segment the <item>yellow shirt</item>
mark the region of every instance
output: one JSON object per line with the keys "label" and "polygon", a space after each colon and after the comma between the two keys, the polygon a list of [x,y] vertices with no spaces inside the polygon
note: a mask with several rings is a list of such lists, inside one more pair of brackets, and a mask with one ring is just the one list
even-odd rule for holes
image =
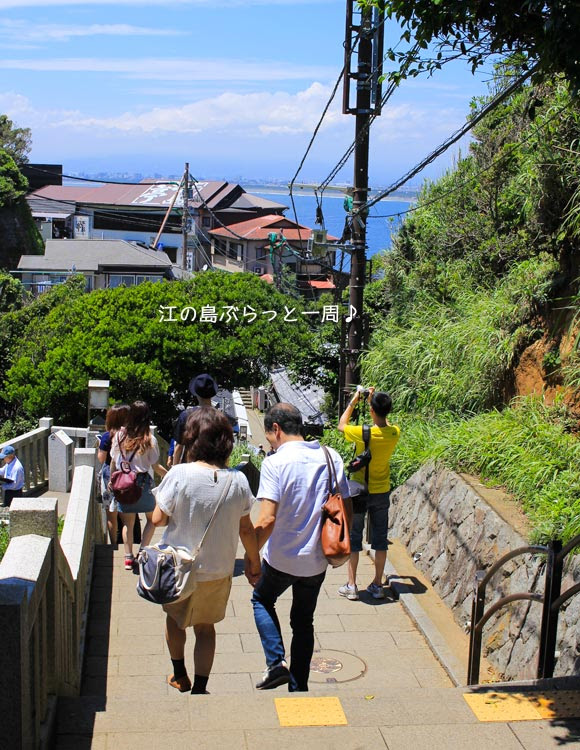
{"label": "yellow shirt", "polygon": [[[372,458],[368,468],[369,472],[368,491],[372,494],[388,492],[390,488],[390,460],[400,436],[400,428],[394,424],[383,427],[372,425],[369,446]],[[344,435],[347,441],[355,443],[357,455],[364,451],[364,442],[362,436],[362,426],[348,425],[344,429]],[[351,475],[353,479],[361,483],[365,483],[365,468]]]}

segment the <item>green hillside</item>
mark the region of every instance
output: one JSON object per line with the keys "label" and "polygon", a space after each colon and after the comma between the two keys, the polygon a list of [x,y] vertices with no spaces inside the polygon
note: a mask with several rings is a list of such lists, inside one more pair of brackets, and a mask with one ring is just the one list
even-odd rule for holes
{"label": "green hillside", "polygon": [[[381,256],[379,278],[368,287],[366,299],[373,326],[371,342],[362,362],[363,380],[392,393],[403,435],[393,461],[395,480],[401,483],[426,460],[438,459],[451,468],[476,473],[490,483],[503,486],[517,498],[533,521],[536,538],[569,537],[580,532],[580,451],[577,440],[580,367],[577,338],[579,317],[578,248],[580,233],[580,103],[562,77],[522,88],[475,127],[469,152],[437,182],[427,184],[394,241],[393,250]],[[499,67],[490,88],[490,97],[519,74],[515,65]],[[535,370],[523,372],[523,363],[536,362]]]}

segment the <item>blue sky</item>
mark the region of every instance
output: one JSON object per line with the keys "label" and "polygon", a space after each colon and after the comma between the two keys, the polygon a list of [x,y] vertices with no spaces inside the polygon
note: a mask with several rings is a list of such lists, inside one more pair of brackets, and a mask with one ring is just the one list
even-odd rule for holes
{"label": "blue sky", "polygon": [[[219,4],[203,0],[0,0],[0,111],[9,115],[19,126],[31,127],[33,139],[32,161],[64,163],[65,171],[179,173],[187,160],[194,175],[207,178],[289,178],[293,176],[342,66],[345,17],[344,0],[223,0]],[[384,186],[404,172],[464,122],[471,97],[485,93],[485,73],[473,77],[461,63],[433,77],[404,82],[371,131],[370,182]],[[341,114],[341,89],[299,178],[307,183],[323,180],[352,140],[355,118]],[[451,154],[429,170],[428,176],[438,175],[451,162]],[[398,39],[396,26],[387,25],[386,42]],[[353,171],[350,163],[338,178],[347,181]]]}

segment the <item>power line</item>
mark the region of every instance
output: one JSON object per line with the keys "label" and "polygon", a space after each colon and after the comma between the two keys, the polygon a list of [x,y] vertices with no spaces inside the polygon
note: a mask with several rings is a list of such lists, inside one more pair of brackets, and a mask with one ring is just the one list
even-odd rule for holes
{"label": "power line", "polygon": [[[321,127],[322,123],[335,96],[339,86],[344,76],[345,70],[343,66],[321,115],[310,139],[309,143],[297,169],[289,185],[289,195],[296,224],[299,228],[299,223],[293,193],[293,188],[297,177],[302,168],[307,157]],[[301,242],[300,228],[298,231]]]}
{"label": "power line", "polygon": [[[504,152],[492,160],[487,166],[480,169],[474,174],[454,187],[427,201],[422,202],[413,207],[401,212],[381,215],[379,214],[371,215],[371,218],[385,218],[400,217],[405,215],[427,207],[440,201],[452,194],[462,189],[500,163],[527,143],[537,134],[533,132],[521,140],[514,144]],[[558,118],[564,111],[572,106],[572,101],[557,110],[551,117],[550,117],[538,126],[538,129],[542,129],[554,120]]]}
{"label": "power line", "polygon": [[357,214],[365,211],[406,183],[447,150],[501,103],[522,85],[535,71],[538,66],[534,66],[489,102],[463,126],[446,139],[443,143],[389,187],[365,203],[357,209]]}
{"label": "power line", "polygon": [[[356,139],[355,138],[339,161],[323,181],[318,186],[322,194],[338,173],[343,168],[354,151],[358,142],[366,133],[378,115],[372,113],[368,123]],[[387,103],[399,85],[398,81],[391,80],[389,86],[381,98],[381,108]],[[404,75],[411,63],[408,59],[399,70],[399,75]],[[419,49],[419,45],[415,44],[413,50]]]}

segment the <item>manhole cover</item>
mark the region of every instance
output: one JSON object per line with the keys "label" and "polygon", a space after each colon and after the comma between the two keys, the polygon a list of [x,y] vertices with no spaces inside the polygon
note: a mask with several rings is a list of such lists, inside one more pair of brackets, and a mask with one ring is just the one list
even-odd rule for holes
{"label": "manhole cover", "polygon": [[310,666],[311,671],[322,674],[326,674],[339,671],[343,666],[341,662],[336,659],[316,656],[312,658]]}
{"label": "manhole cover", "polygon": [[366,665],[364,661],[353,654],[331,650],[315,650],[311,663],[311,669],[310,680],[317,683],[330,683],[345,682],[357,679],[363,675],[366,671]]}

